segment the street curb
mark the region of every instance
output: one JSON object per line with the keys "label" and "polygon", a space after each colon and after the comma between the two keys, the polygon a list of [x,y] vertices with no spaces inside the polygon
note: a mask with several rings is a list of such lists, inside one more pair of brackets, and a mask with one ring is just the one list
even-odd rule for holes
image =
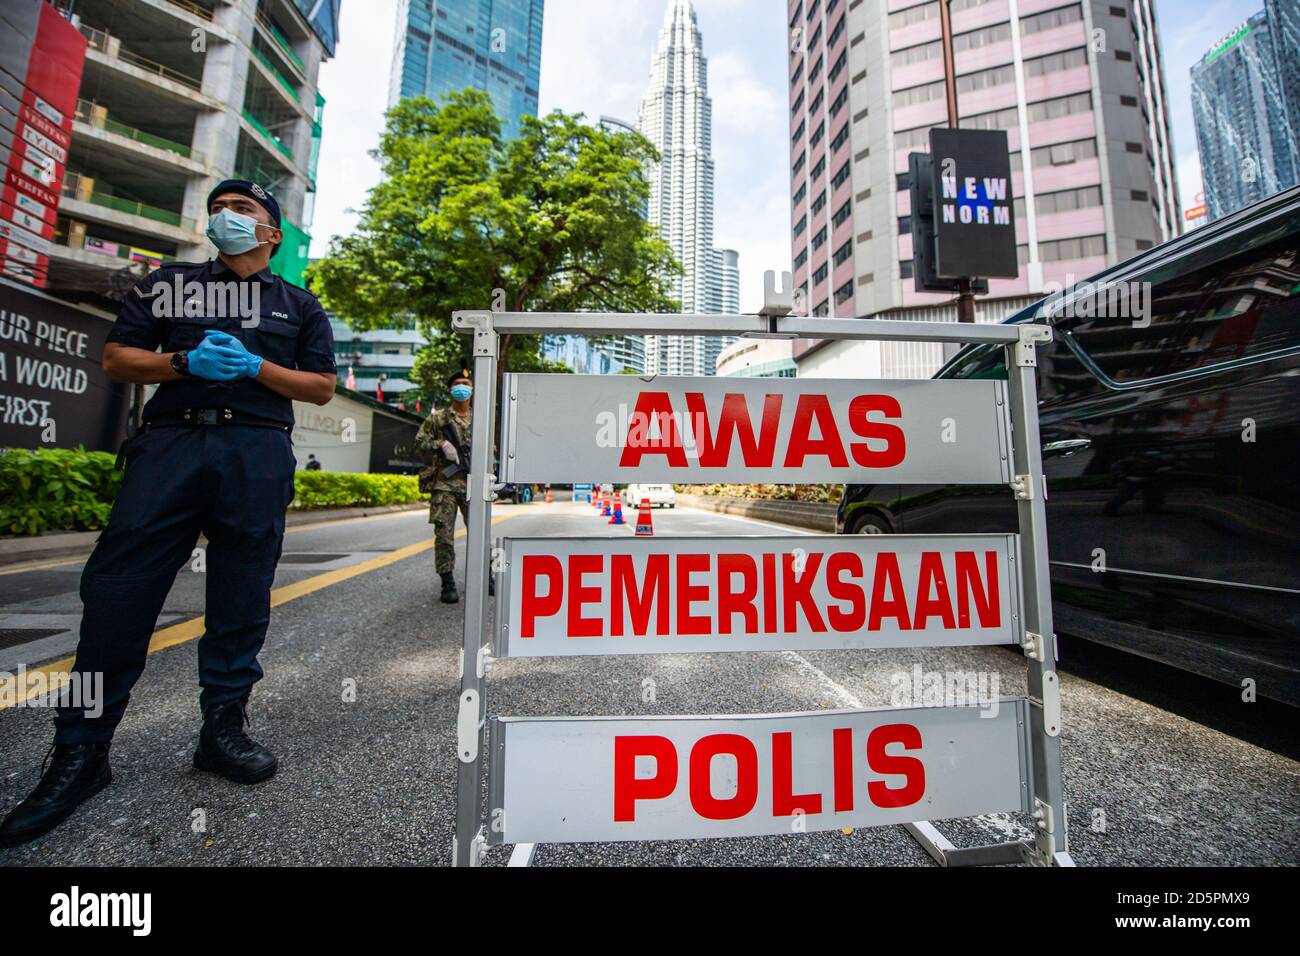
{"label": "street curb", "polygon": [[[0,539],[0,566],[4,566],[40,560],[80,556],[91,551],[101,532],[54,532],[32,537],[20,537]],[[291,509],[286,515],[286,528],[302,525],[329,522],[426,509],[428,504],[422,501],[413,504],[300,511]]]}
{"label": "street curb", "polygon": [[835,533],[836,504],[763,499],[750,499],[677,493],[676,500],[680,504],[702,510],[753,518],[828,533]]}

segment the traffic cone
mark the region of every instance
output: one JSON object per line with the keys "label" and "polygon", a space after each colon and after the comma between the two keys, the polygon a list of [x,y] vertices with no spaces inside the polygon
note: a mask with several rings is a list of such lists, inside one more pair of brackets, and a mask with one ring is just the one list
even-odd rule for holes
{"label": "traffic cone", "polygon": [[639,512],[635,530],[635,536],[654,536],[652,521],[651,504],[648,498],[642,498],[639,508]]}
{"label": "traffic cone", "polygon": [[610,517],[612,513],[611,506],[612,505],[609,493],[604,493],[603,498],[603,508],[599,515],[603,517]]}
{"label": "traffic cone", "polygon": [[612,517],[608,523],[612,525],[625,525],[622,513],[621,500],[620,492],[615,491],[613,504]]}

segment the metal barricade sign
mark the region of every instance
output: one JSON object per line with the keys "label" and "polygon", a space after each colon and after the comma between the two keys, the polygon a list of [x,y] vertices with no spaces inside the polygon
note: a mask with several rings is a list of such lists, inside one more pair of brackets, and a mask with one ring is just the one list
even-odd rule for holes
{"label": "metal barricade sign", "polygon": [[[505,539],[500,557],[491,548],[492,474],[490,456],[476,456],[468,481],[467,568],[457,740],[456,864],[474,866],[488,844],[516,843],[511,865],[528,862],[536,843],[740,837],[902,823],[941,865],[1070,865],[1061,764],[1061,705],[1055,655],[1036,384],[1037,346],[1052,339],[1050,328],[791,316],[791,278],[782,293],[769,273],[763,313],[743,316],[457,312],[453,326],[474,336],[474,447],[492,448],[500,335],[706,335],[984,344],[1002,348],[1008,379],[945,381],[732,379],[512,374],[503,376],[499,443],[505,482],[653,482],[1001,484],[1016,503],[1019,534]],[[1026,660],[1026,696],[953,706],[741,716],[625,717],[490,717],[486,678],[494,655],[518,657],[973,646],[1017,644]],[[1000,811],[1032,812],[1034,836],[978,847],[955,847],[926,821]],[[489,612],[489,563],[499,576],[494,623]]]}
{"label": "metal barricade sign", "polygon": [[499,581],[495,652],[498,657],[516,657],[953,646],[1020,643],[1021,624],[1016,535],[910,535],[608,538],[507,538],[502,542],[504,565]]}
{"label": "metal barricade sign", "polygon": [[504,377],[502,478],[508,482],[569,481],[595,474],[620,482],[870,483],[1006,483],[1011,476],[1006,384],[999,381],[914,381],[743,379],[515,374]]}
{"label": "metal barricade sign", "polygon": [[489,805],[495,814],[489,843],[526,843],[685,839],[776,834],[883,825],[1029,809],[1030,763],[1023,699],[1004,699],[986,706],[860,710],[752,716],[617,718],[495,718],[490,722]]}

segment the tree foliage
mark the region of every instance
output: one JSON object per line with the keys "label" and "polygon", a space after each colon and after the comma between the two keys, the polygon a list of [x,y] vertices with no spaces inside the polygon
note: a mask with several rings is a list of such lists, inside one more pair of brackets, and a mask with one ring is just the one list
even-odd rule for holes
{"label": "tree foliage", "polygon": [[[671,278],[682,271],[664,241],[641,215],[650,193],[643,169],[658,158],[653,146],[639,134],[607,131],[584,124],[581,115],[556,111],[543,118],[523,117],[518,137],[505,142],[489,95],[469,88],[436,103],[426,98],[405,99],[387,113],[386,131],[374,156],[382,162],[383,180],[370,193],[354,235],[334,238],[327,256],[311,268],[311,279],[324,304],[362,331],[413,322],[433,343],[421,359],[421,384],[442,378],[463,360],[465,338],[450,332],[454,310],[491,308],[508,311],[679,311],[679,304],[669,298]],[[525,368],[538,362],[539,338],[502,335],[499,370]]]}

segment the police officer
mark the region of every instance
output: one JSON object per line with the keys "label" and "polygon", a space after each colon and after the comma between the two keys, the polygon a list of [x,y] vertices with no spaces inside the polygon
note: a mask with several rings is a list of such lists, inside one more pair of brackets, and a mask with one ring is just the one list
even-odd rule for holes
{"label": "police officer", "polygon": [[[471,442],[473,380],[469,370],[463,368],[452,374],[447,381],[452,404],[434,411],[421,426],[415,442],[416,453],[433,459],[433,465],[422,473],[421,488],[431,493],[429,521],[435,528],[435,568],[441,579],[441,599],[443,603],[456,604],[460,599],[453,576],[455,519],[458,511],[468,525],[468,506],[466,492]],[[489,594],[495,591],[489,577]]]}
{"label": "police officer", "polygon": [[197,646],[202,729],[193,765],[244,785],[266,780],[277,770],[276,757],[245,734],[245,708],[252,686],[263,674],[257,660],[269,622],[270,590],[281,551],[286,509],[294,496],[293,400],[325,405],[333,396],[336,374],[331,328],[315,296],[271,274],[268,263],[283,240],[279,204],[262,185],[229,179],[210,192],[207,234],[220,253],[212,262],[165,264],[128,292],[104,350],[103,367],[115,382],[159,385],[143,412],[144,429],[123,448],[125,474],[111,517],[82,573],[80,592],[84,607],[74,669],[89,687],[91,675],[102,674],[102,700],[92,703],[64,698],[56,719],[54,745],[38,787],[0,823],[0,845],[20,844],[48,832],[111,781],[108,747],[142,669],[157,619],[179,568],[190,560],[200,533],[207,538],[205,631]]}

